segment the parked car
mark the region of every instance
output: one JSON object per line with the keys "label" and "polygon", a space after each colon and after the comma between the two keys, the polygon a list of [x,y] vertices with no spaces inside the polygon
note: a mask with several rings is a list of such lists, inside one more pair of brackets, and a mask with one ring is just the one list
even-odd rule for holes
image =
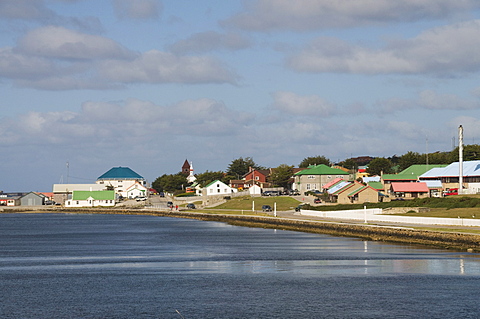
{"label": "parked car", "polygon": [[53,205],[56,203],[54,201],[50,200],[46,200],[44,203],[44,205]]}
{"label": "parked car", "polygon": [[318,204],[322,202],[320,198],[315,198],[314,201],[315,204]]}
{"label": "parked car", "polygon": [[262,196],[279,196],[280,194],[280,192],[278,191],[266,191],[262,193]]}
{"label": "parked car", "polygon": [[142,201],[146,201],[147,199],[147,198],[143,196],[140,196],[136,198],[136,200],[137,202]]}
{"label": "parked car", "polygon": [[266,212],[270,212],[272,211],[272,207],[269,205],[263,205],[262,207],[262,211]]}
{"label": "parked car", "polygon": [[444,191],[443,195],[445,196],[458,195],[458,188],[451,188],[449,189],[445,191]]}
{"label": "parked car", "polygon": [[173,202],[172,201],[168,201],[167,203],[167,207],[172,208],[173,208]]}
{"label": "parked car", "polygon": [[300,204],[296,207],[295,208],[295,212],[300,212],[303,207],[305,204]]}
{"label": "parked car", "polygon": [[191,203],[188,203],[186,206],[187,209],[196,209],[195,204]]}
{"label": "parked car", "polygon": [[290,196],[296,196],[300,195],[300,192],[297,190],[290,190],[288,191]]}

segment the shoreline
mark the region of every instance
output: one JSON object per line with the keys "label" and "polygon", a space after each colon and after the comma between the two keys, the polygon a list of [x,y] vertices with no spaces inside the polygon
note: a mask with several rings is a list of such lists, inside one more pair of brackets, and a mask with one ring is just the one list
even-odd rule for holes
{"label": "shoreline", "polygon": [[142,215],[192,219],[223,222],[232,225],[238,226],[276,229],[323,234],[342,237],[351,237],[375,241],[405,244],[415,244],[468,252],[480,252],[480,235],[426,230],[418,230],[396,226],[386,226],[344,223],[336,221],[322,221],[264,216],[211,214],[198,212],[162,211],[143,209],[102,209],[98,208],[90,209],[36,209],[31,210],[25,209],[7,209],[0,212],[1,213],[60,213],[101,214]]}

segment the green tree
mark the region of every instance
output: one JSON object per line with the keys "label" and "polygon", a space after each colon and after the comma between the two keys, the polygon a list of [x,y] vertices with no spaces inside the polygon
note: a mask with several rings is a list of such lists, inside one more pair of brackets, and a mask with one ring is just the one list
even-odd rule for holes
{"label": "green tree", "polygon": [[216,180],[221,180],[222,182],[224,177],[225,173],[221,171],[213,172],[207,170],[206,172],[197,175],[196,177],[197,177],[196,181],[203,187]]}
{"label": "green tree", "polygon": [[276,168],[273,169],[271,174],[270,177],[270,182],[271,182],[277,187],[290,188],[290,182],[293,175],[293,166],[290,166],[285,164],[281,164]]}
{"label": "green tree", "polygon": [[[480,160],[480,145],[476,144],[471,144],[473,145],[465,145],[463,148],[463,160],[466,161]],[[456,147],[455,150],[451,151],[448,157],[449,159],[449,163],[455,162],[459,161],[459,147]]]}
{"label": "green tree", "polygon": [[421,156],[419,153],[410,151],[403,155],[399,158],[400,171],[402,171],[413,165],[417,164],[421,164]]}
{"label": "green tree", "polygon": [[168,174],[170,175],[165,174],[159,177],[152,183],[152,187],[158,191],[171,192],[180,191],[184,189],[187,183],[185,176],[180,172],[176,174]]}
{"label": "green tree", "polygon": [[246,157],[245,159],[241,157],[240,158],[233,160],[229,165],[226,174],[232,176],[236,179],[239,179],[245,174],[249,172],[250,168],[258,170],[262,169],[266,169],[265,168],[258,165],[257,165],[251,157]]}
{"label": "green tree", "polygon": [[367,169],[367,173],[371,176],[380,175],[383,173],[388,174],[392,172],[392,163],[389,159],[385,158],[374,158],[369,164]]}
{"label": "green tree", "polygon": [[327,158],[324,156],[313,156],[315,157],[310,157],[304,158],[300,164],[299,165],[300,168],[306,168],[311,165],[318,165],[323,164],[329,166],[331,165],[331,161]]}
{"label": "green tree", "polygon": [[351,158],[349,158],[339,163],[339,165],[347,169],[351,169],[350,170],[354,169],[358,166],[356,162],[356,161]]}

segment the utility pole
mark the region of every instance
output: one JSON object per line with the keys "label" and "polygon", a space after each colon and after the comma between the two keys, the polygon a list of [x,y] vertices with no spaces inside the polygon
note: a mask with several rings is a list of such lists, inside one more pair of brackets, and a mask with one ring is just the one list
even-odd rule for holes
{"label": "utility pole", "polygon": [[463,194],[463,129],[462,125],[460,125],[458,130],[459,140],[459,183],[458,194]]}

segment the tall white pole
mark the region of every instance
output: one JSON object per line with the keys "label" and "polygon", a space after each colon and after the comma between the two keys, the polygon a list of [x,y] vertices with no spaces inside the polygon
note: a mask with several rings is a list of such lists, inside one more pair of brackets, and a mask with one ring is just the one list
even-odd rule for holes
{"label": "tall white pole", "polygon": [[459,194],[463,194],[463,129],[462,125],[460,125],[458,130],[459,138],[459,183],[458,192]]}

